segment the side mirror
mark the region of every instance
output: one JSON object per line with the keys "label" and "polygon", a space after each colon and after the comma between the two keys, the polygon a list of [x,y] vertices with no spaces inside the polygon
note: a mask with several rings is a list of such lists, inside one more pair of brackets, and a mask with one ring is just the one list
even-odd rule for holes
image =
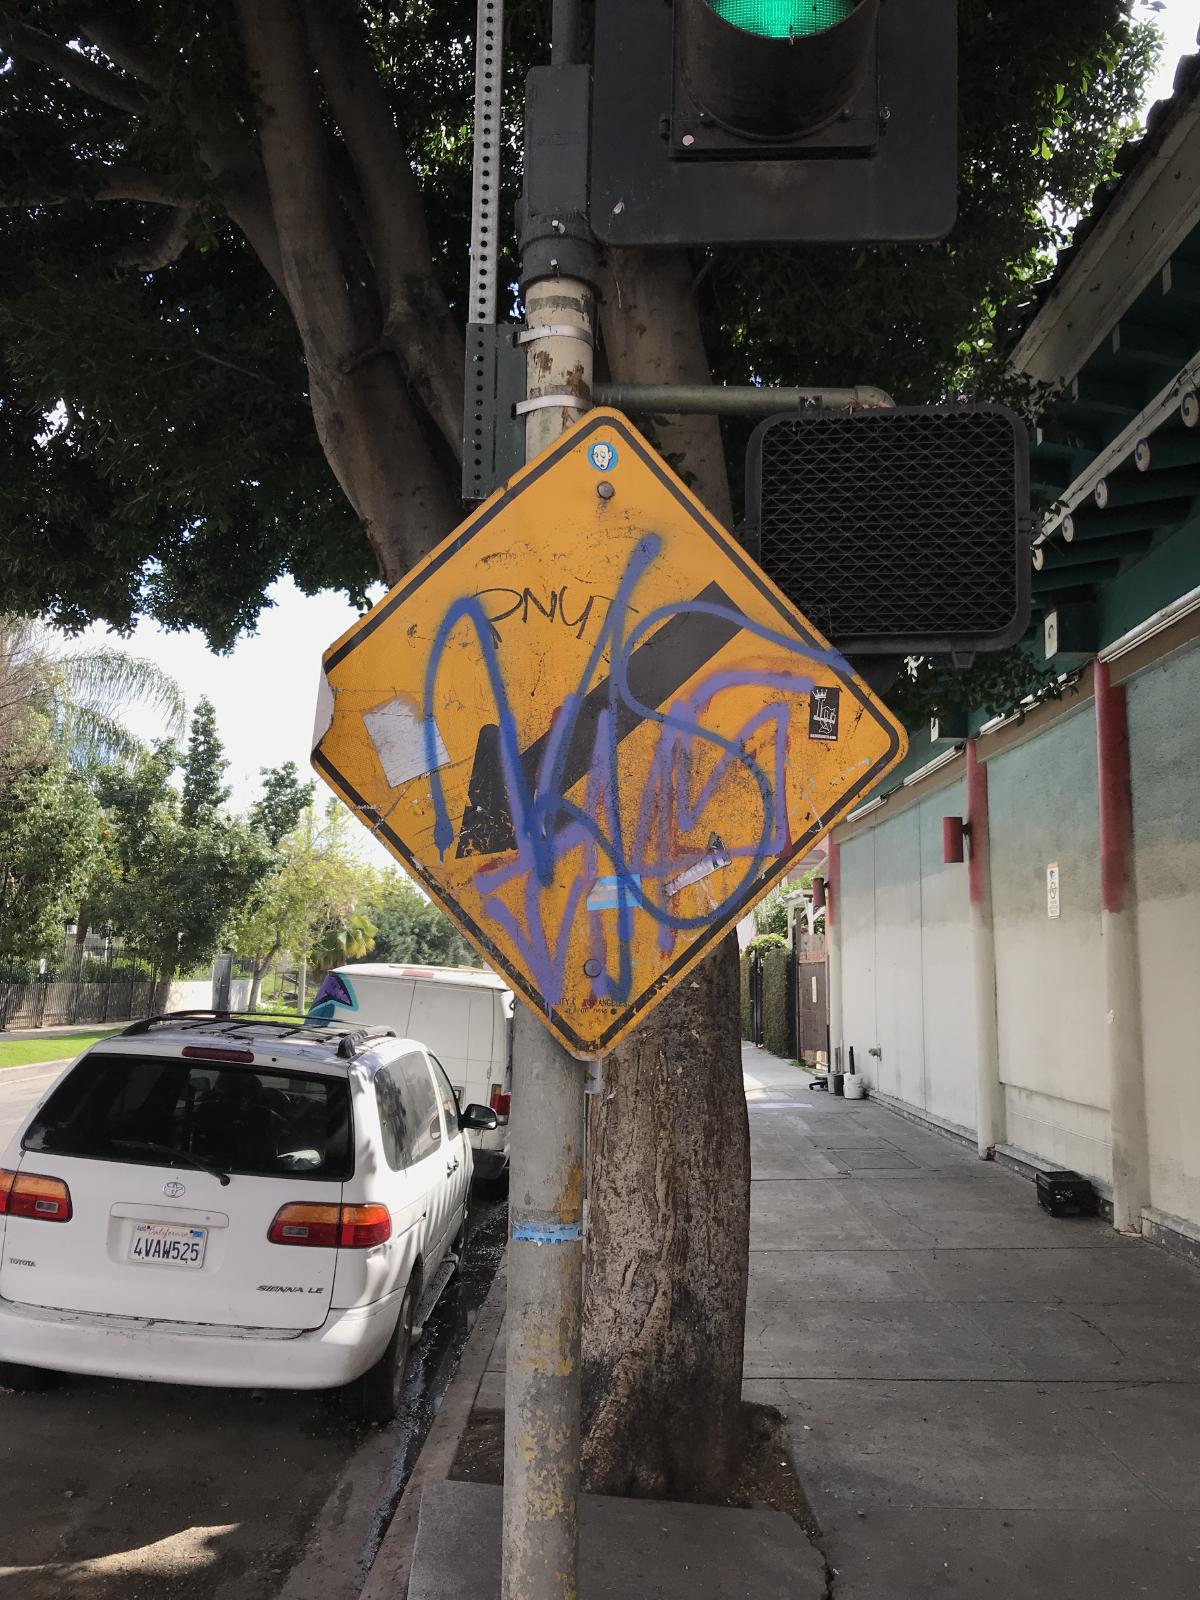
{"label": "side mirror", "polygon": [[494,1130],[498,1125],[497,1113],[489,1107],[473,1102],[462,1109],[459,1119],[460,1128],[484,1131]]}

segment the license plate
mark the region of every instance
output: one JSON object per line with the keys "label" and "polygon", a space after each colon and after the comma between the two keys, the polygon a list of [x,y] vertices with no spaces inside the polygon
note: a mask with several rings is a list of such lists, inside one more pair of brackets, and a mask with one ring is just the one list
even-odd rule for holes
{"label": "license plate", "polygon": [[135,1223],[130,1246],[130,1260],[134,1262],[190,1269],[203,1267],[207,1238],[207,1229],[155,1223]]}

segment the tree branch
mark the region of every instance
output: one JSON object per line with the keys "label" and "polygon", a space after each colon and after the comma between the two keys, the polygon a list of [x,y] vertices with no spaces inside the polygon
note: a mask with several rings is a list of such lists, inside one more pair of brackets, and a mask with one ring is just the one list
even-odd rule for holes
{"label": "tree branch", "polygon": [[355,317],[337,237],[336,202],[306,43],[295,8],[286,0],[238,0],[247,62],[259,103],[260,144],[278,239],[284,283],[312,368],[335,373],[368,339]]}
{"label": "tree branch", "polygon": [[95,201],[134,201],[171,207],[194,203],[199,197],[195,192],[195,185],[126,165],[96,167],[79,163],[78,185],[34,194],[24,194],[14,191],[0,197],[0,208],[11,209],[58,206],[80,198]]}
{"label": "tree branch", "polygon": [[163,224],[151,239],[127,246],[118,254],[117,263],[120,268],[140,273],[154,273],[179,258],[187,246],[188,229],[196,208],[190,205],[179,207],[171,211]]}
{"label": "tree branch", "polygon": [[384,321],[385,341],[403,364],[410,382],[457,458],[462,451],[463,336],[452,315],[437,279],[422,201],[406,152],[385,97],[359,17],[343,0],[305,0],[305,14],[311,50],[356,172],[366,211]]}
{"label": "tree branch", "polygon": [[216,196],[233,222],[240,230],[290,307],[290,299],[284,275],[278,235],[266,178],[256,151],[227,113],[204,119],[192,112],[186,119],[198,158]]}
{"label": "tree branch", "polygon": [[354,359],[379,333],[357,310],[346,276],[350,265],[338,244],[343,217],[331,177],[326,134],[316,97],[316,83],[296,0],[238,0],[247,62],[258,98],[260,141],[286,292],[305,352],[314,420],[325,454],[377,557],[381,574],[391,584],[454,525],[460,504],[423,433],[397,361],[391,354],[354,366]]}
{"label": "tree branch", "polygon": [[123,111],[139,116],[146,108],[147,100],[139,88],[41,31],[6,14],[0,14],[0,47],[13,56],[45,67],[93,98]]}
{"label": "tree branch", "polygon": [[159,88],[162,73],[149,56],[124,35],[117,21],[102,11],[93,11],[88,14],[81,25],[82,34],[124,72],[153,88]]}

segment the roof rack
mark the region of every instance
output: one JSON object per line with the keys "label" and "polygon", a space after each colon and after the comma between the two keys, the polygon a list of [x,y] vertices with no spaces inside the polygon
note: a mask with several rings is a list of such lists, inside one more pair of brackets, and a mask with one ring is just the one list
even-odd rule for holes
{"label": "roof rack", "polygon": [[210,1010],[184,1010],[138,1019],[115,1036],[122,1038],[144,1036],[156,1027],[220,1034],[226,1037],[247,1037],[249,1030],[257,1028],[271,1029],[275,1039],[332,1044],[336,1041],[337,1054],[343,1059],[351,1059],[372,1040],[396,1036],[395,1030],[384,1026],[368,1026],[333,1020],[297,1020],[293,1013],[244,1013]]}

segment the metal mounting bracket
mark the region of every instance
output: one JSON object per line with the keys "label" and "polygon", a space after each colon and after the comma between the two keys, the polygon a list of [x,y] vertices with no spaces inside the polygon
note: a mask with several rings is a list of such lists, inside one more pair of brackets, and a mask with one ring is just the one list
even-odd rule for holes
{"label": "metal mounting bracket", "polygon": [[514,324],[469,324],[466,341],[462,494],[466,502],[485,500],[525,462],[524,423],[516,418],[516,407],[524,399],[526,388],[526,362],[524,350],[517,345],[518,329]]}

